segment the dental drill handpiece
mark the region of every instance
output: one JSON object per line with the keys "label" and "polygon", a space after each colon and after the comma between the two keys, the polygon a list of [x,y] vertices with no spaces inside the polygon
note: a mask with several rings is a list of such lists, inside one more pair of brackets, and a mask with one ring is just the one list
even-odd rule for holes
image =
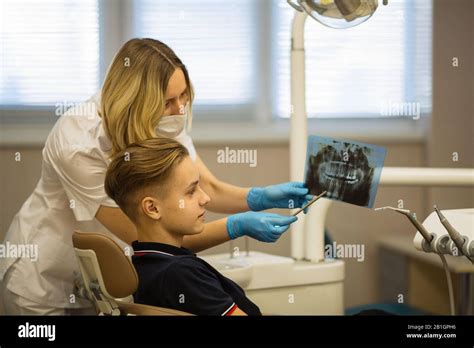
{"label": "dental drill handpiece", "polygon": [[408,210],[391,207],[380,207],[382,208],[377,208],[374,210],[383,210],[388,209],[393,210],[399,213],[407,216],[410,221],[414,226],[420,233],[428,244],[428,247],[433,239],[433,235],[428,231],[426,229],[417,219],[415,213],[412,213]]}
{"label": "dental drill handpiece", "polygon": [[441,212],[435,204],[433,207],[437,214],[440,220],[440,221],[445,228],[458,249],[460,253],[467,257],[473,264],[474,262],[473,258],[468,255],[465,255],[463,251],[463,247],[465,242],[466,242],[460,233],[455,229]]}

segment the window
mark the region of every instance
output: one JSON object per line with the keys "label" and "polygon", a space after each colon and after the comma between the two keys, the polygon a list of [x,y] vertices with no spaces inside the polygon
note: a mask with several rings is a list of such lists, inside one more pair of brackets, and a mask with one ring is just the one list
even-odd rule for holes
{"label": "window", "polygon": [[70,1],[52,0],[1,0],[1,11],[0,43],[1,51],[0,90],[0,104],[4,106],[34,105],[52,105],[64,101],[72,102],[87,99],[99,89],[99,5],[97,0],[74,0]]}
{"label": "window", "polygon": [[196,94],[195,105],[199,111],[199,106],[211,109],[216,107],[229,112],[247,106],[251,106],[256,103],[257,95],[256,85],[258,20],[257,15],[258,0],[228,0],[224,2],[212,0],[184,0],[176,1],[154,0],[139,0],[134,2],[134,36],[143,37],[150,37],[162,41],[171,47],[187,66]]}
{"label": "window", "polygon": [[[341,30],[328,28],[308,17],[305,30],[306,70],[306,102],[309,117],[383,117],[383,110],[390,111],[392,105],[403,103],[419,103],[422,113],[431,113],[431,0],[390,0],[387,6],[383,6],[379,0],[379,7],[372,18],[357,27]],[[290,117],[290,55],[291,25],[295,10],[284,1],[275,1],[273,10],[274,16],[275,39],[274,54],[274,72],[275,80],[273,94],[274,113],[281,117]]]}
{"label": "window", "polygon": [[[295,10],[283,0],[144,0],[111,1],[97,0],[5,0],[1,2],[2,24],[0,30],[1,58],[0,85],[0,107],[21,106],[35,110],[37,106],[85,100],[100,89],[100,78],[115,53],[128,37],[151,37],[169,44],[188,67],[196,91],[195,108],[196,119],[247,120],[271,121],[271,116],[288,117],[290,109],[289,66],[291,23]],[[431,113],[431,0],[390,0],[387,7],[380,5],[373,18],[357,27],[344,30],[329,29],[309,18],[306,25],[306,53],[307,109],[310,117],[380,117],[382,103],[415,102],[420,103],[422,113]]]}

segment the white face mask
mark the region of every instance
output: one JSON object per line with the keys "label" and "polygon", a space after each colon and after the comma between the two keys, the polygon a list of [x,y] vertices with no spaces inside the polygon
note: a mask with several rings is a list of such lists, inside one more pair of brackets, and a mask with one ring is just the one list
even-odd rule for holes
{"label": "white face mask", "polygon": [[165,137],[174,138],[178,137],[187,127],[188,117],[188,107],[186,106],[184,115],[177,115],[163,116],[159,122],[158,126],[157,126],[155,131],[157,136],[161,136]]}

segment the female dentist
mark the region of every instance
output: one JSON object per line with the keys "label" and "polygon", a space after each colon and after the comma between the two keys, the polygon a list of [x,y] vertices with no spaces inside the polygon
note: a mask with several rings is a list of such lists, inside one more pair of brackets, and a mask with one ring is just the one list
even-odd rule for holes
{"label": "female dentist", "polygon": [[72,232],[76,229],[91,231],[102,231],[120,240],[124,248],[136,239],[134,225],[104,191],[105,172],[112,156],[134,142],[152,137],[163,136],[174,138],[184,144],[199,167],[201,186],[211,199],[207,209],[215,212],[235,215],[205,224],[204,233],[184,238],[184,247],[197,252],[245,235],[264,242],[275,242],[297,218],[257,211],[273,208],[292,208],[301,207],[312,198],[303,183],[287,183],[266,187],[240,188],[218,180],[200,159],[186,130],[191,121],[191,108],[194,94],[186,67],[168,46],[154,39],[131,39],[120,49],[109,68],[100,96],[96,95],[86,102],[69,109],[56,123],[48,137],[44,146],[41,177],[34,191],[15,216],[7,233],[4,243],[10,246],[33,246],[38,251],[35,258],[20,255],[0,259],[0,293],[6,314],[35,315],[55,315],[91,313],[90,302],[75,297],[73,290],[74,278],[78,268],[72,244]]}

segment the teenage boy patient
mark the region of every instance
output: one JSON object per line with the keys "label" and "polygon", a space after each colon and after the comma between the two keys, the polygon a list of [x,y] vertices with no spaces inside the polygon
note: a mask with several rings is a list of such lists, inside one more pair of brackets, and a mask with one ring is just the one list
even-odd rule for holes
{"label": "teenage boy patient", "polygon": [[177,141],[167,138],[153,138],[133,144],[113,158],[108,168],[105,180],[105,192],[113,199],[136,226],[138,238],[132,245],[134,250],[132,260],[139,277],[139,287],[133,298],[137,303],[170,308],[198,315],[261,315],[259,308],[247,298],[243,290],[235,283],[221,274],[210,265],[189,250],[182,247],[183,238],[203,232],[205,220],[205,207],[211,198],[200,188],[198,168],[189,156],[187,149]]}

